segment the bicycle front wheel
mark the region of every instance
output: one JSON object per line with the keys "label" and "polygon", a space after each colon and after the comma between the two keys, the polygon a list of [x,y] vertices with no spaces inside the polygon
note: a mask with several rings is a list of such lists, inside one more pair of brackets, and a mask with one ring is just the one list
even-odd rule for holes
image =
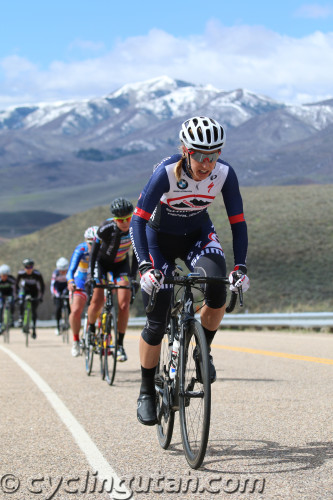
{"label": "bicycle front wheel", "polygon": [[113,307],[111,313],[108,313],[106,321],[105,351],[104,360],[105,379],[109,385],[112,385],[114,381],[116,372],[117,356],[118,343],[117,340],[117,321],[115,307]]}
{"label": "bicycle front wheel", "polygon": [[64,306],[62,312],[62,336],[63,342],[68,344],[69,342],[69,317],[68,310],[66,306]]}
{"label": "bicycle front wheel", "polygon": [[3,334],[4,340],[5,343],[9,343],[9,332],[12,319],[11,313],[9,309],[5,308],[4,311],[4,330]]}
{"label": "bicycle front wheel", "polygon": [[189,326],[185,334],[184,345],[181,349],[180,363],[180,401],[179,401],[181,433],[183,445],[187,461],[192,469],[196,469],[200,467],[203,461],[206,451],[209,436],[211,405],[211,386],[209,372],[209,362],[206,338],[202,327],[198,321],[195,320],[190,322]]}
{"label": "bicycle front wheel", "polygon": [[32,304],[28,303],[25,308],[24,314],[23,325],[23,331],[25,334],[26,339],[25,340],[25,344],[27,348],[29,344],[29,334],[31,319],[31,305]]}
{"label": "bicycle front wheel", "polygon": [[157,431],[158,440],[160,445],[163,449],[167,449],[169,447],[172,437],[174,425],[175,412],[171,409],[170,393],[171,389],[168,383],[169,378],[168,373],[170,364],[171,350],[171,346],[169,346],[169,335],[165,335],[161,345],[161,348],[159,362],[156,368],[155,379],[156,401],[156,407],[158,420]]}
{"label": "bicycle front wheel", "polygon": [[95,347],[93,344],[94,337],[88,329],[88,318],[86,313],[84,320],[83,331],[83,337],[82,341],[84,342],[85,360],[85,364],[86,370],[87,375],[90,376],[92,370],[93,362],[94,351]]}

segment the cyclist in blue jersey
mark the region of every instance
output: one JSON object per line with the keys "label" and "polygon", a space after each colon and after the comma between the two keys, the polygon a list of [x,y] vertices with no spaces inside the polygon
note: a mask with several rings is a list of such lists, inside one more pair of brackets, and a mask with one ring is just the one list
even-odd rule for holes
{"label": "cyclist in blue jersey", "polygon": [[84,236],[85,241],[77,245],[72,255],[66,276],[67,278],[67,286],[71,296],[70,303],[71,312],[69,318],[73,336],[72,356],[75,357],[79,356],[80,352],[79,341],[79,336],[81,325],[81,319],[84,308],[87,301],[87,293],[85,289],[89,260],[89,256],[98,226],[93,226],[86,229]]}
{"label": "cyclist in blue jersey", "polygon": [[[160,346],[167,324],[172,289],[163,285],[164,276],[171,275],[175,271],[175,259],[181,258],[190,270],[205,276],[226,276],[225,256],[207,210],[217,195],[221,192],[231,227],[233,239],[234,269],[229,276],[230,288],[236,292],[241,281],[244,292],[249,288],[249,280],[247,276],[246,260],[248,241],[246,224],[243,211],[243,205],[237,177],[232,167],[220,158],[222,148],[225,144],[225,130],[216,120],[206,117],[194,117],[183,122],[179,135],[181,143],[180,153],[164,159],[155,169],[139,198],[132,220],[130,232],[134,249],[139,265],[143,301],[145,306],[154,287],[158,291],[155,309],[147,315],[147,321],[140,338],[141,383],[137,413],[138,420],[145,425],[153,425],[157,423],[155,399],[154,376],[160,353]],[[210,284],[204,288],[204,304],[201,310],[201,323],[205,332],[209,349],[225,312],[226,288],[223,284]],[[210,374],[211,382],[216,381],[216,371],[210,354]],[[235,271],[242,271],[242,277],[238,279]],[[161,272],[156,276],[156,269]]]}
{"label": "cyclist in blue jersey", "polygon": [[[112,202],[110,208],[112,217],[105,220],[98,229],[90,258],[89,275],[98,283],[105,281],[108,273],[112,273],[112,279],[117,285],[128,286],[130,277],[135,279],[137,271],[137,261],[134,255],[130,264],[129,252],[132,247],[129,232],[130,223],[133,211],[133,207],[132,203],[124,198],[119,197]],[[117,323],[118,337],[117,361],[123,362],[127,360],[127,356],[123,344],[129,317],[131,293],[130,289],[117,289],[118,307],[118,319]],[[100,288],[95,288],[93,292],[92,299],[88,310],[89,330],[95,332],[95,323],[98,316],[104,303],[104,290]]]}

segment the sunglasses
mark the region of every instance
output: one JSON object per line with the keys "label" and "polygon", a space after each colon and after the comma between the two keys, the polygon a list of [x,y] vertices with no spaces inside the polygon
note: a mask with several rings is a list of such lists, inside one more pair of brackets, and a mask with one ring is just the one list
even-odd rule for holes
{"label": "sunglasses", "polygon": [[193,150],[187,150],[188,154],[196,161],[200,163],[201,163],[205,160],[207,160],[211,163],[217,160],[221,153],[221,150],[211,153],[204,153]]}
{"label": "sunglasses", "polygon": [[131,220],[132,216],[132,213],[131,215],[124,217],[113,217],[114,220],[124,222],[129,222]]}
{"label": "sunglasses", "polygon": [[31,265],[27,265],[29,266],[25,266],[25,269],[31,269],[35,266]]}

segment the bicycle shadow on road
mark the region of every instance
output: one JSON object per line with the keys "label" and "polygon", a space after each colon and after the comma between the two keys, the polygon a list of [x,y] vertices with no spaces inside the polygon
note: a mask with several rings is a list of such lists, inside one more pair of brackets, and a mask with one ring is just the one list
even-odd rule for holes
{"label": "bicycle shadow on road", "polygon": [[285,446],[273,441],[257,440],[227,440],[217,441],[210,440],[205,459],[203,469],[209,472],[232,474],[276,474],[314,469],[320,467],[325,464],[327,460],[333,459],[333,442],[311,442],[298,446]]}
{"label": "bicycle shadow on road", "polygon": [[217,377],[217,381],[220,382],[281,382],[284,380],[278,379],[273,379],[265,378],[261,379],[255,378],[231,378],[221,377]]}

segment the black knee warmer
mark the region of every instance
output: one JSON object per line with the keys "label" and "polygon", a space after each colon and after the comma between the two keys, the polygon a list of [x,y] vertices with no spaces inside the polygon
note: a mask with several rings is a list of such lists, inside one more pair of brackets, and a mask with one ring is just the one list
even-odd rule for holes
{"label": "black knee warmer", "polygon": [[163,323],[152,320],[147,320],[146,324],[141,334],[144,341],[148,344],[152,346],[156,346],[161,343],[167,327],[166,323]]}

